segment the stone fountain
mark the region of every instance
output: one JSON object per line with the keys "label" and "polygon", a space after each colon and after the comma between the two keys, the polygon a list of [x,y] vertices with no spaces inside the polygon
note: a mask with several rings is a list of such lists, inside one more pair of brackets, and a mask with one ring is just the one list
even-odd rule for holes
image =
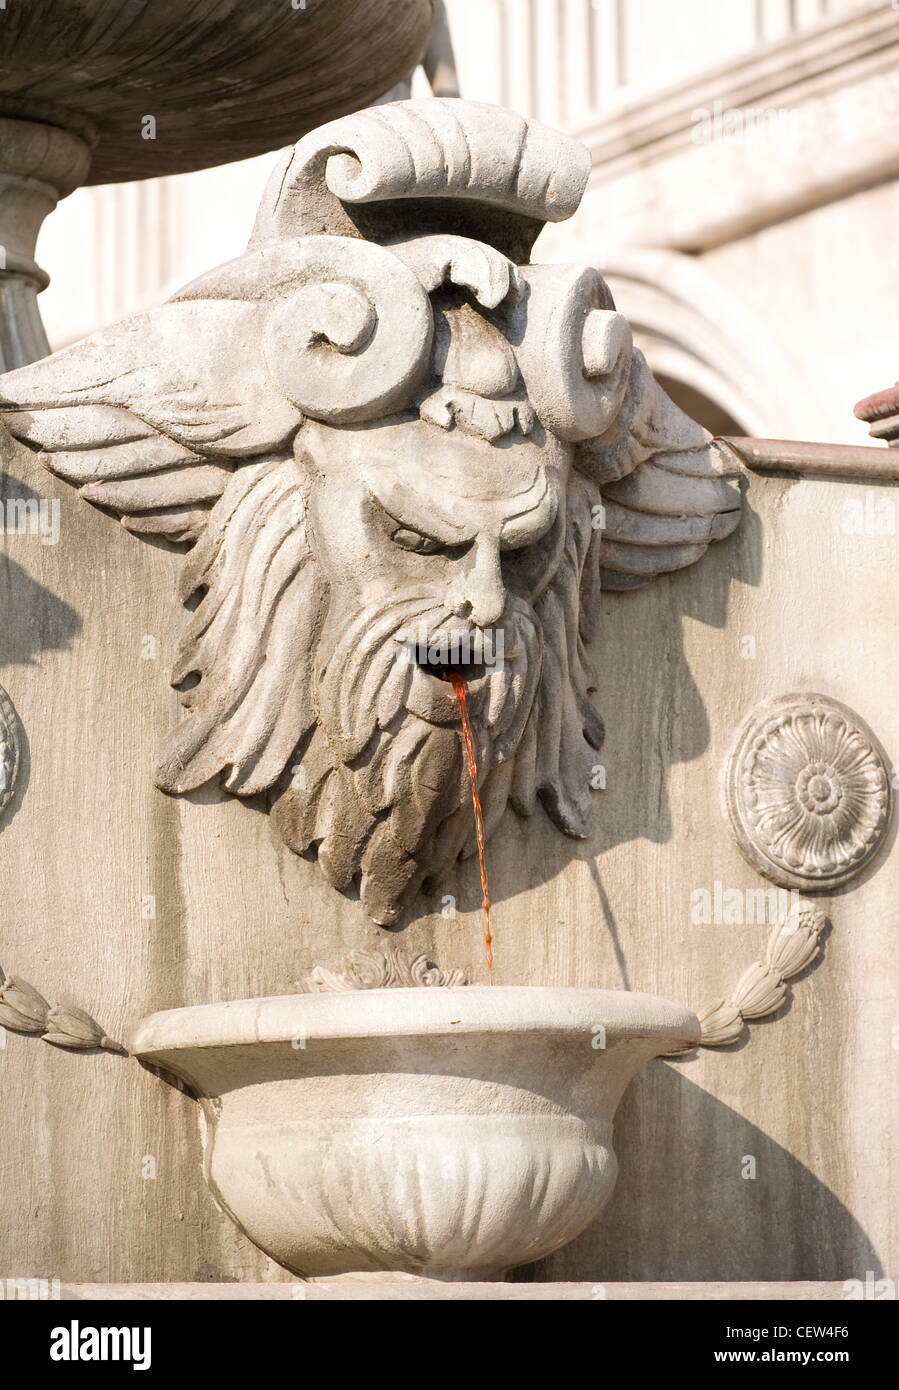
{"label": "stone fountain", "polygon": [[[304,135],[274,169],[246,253],[186,286],[165,304],[0,379],[0,420],[18,447],[139,538],[186,547],[178,590],[189,611],[170,674],[185,711],[155,756],[156,798],[185,799],[198,820],[215,809],[208,788],[268,810],[272,834],[261,854],[324,876],[326,892],[378,946],[343,975],[322,966],[277,994],[158,1008],[130,1029],[129,1052],[198,1099],[205,1129],[204,1171],[215,1201],[253,1242],[290,1271],[309,1277],[358,1274],[494,1280],[561,1247],[596,1219],[615,1183],[612,1120],[626,1085],[651,1058],[737,1042],[747,1021],[772,1014],[818,951],[824,915],[804,906],[776,924],[763,959],[701,1014],[651,994],[516,981],[501,964],[499,986],[467,985],[449,960],[459,936],[439,940],[440,966],[395,946],[384,930],[407,927],[479,839],[450,674],[465,682],[488,856],[514,819],[529,836],[542,817],[572,843],[591,836],[603,724],[592,699],[598,683],[588,652],[604,593],[630,591],[692,565],[739,527],[747,453],[777,459],[765,441],[714,441],[663,394],[594,267],[533,263],[530,252],[543,225],[574,215],[590,172],[587,152],[563,135],[505,110],[457,100],[403,101],[342,118]],[[780,882],[771,796],[789,800],[796,780],[823,805],[851,790],[824,870],[790,847],[811,890],[843,881],[877,853],[889,828],[890,800],[883,756],[861,720],[823,700],[761,714],[733,752],[730,808],[745,854]],[[793,778],[760,785],[788,719],[788,743],[809,742]],[[49,1037],[41,995],[7,988],[4,1007]],[[84,1049],[110,1041],[72,1012],[58,1018],[52,1042],[80,1035]],[[526,925],[513,904],[498,929],[498,949]]]}
{"label": "stone fountain", "polygon": [[[401,102],[333,122],[301,140],[272,174],[246,254],[186,287],[169,303],[4,378],[0,401],[5,428],[136,534],[192,543],[181,577],[181,596],[202,595],[180,643],[174,675],[190,713],[158,754],[156,784],[178,795],[216,778],[241,797],[270,792],[277,831],[295,854],[312,850],[334,890],[359,889],[362,910],[385,927],[409,914],[424,883],[439,881],[473,838],[474,826],[449,668],[464,676],[488,834],[509,804],[530,817],[538,799],[566,835],[586,836],[592,820],[590,770],[603,736],[582,636],[594,619],[602,543],[607,583],[627,586],[698,557],[739,521],[739,491],[722,474],[708,437],[663,397],[595,269],[529,264],[529,251],[543,223],[573,214],[589,171],[584,151],[557,133],[501,110],[459,101]],[[700,1041],[693,1013],[650,995],[526,987],[454,989],[431,981],[402,989],[223,1003],[153,1015],[133,1031],[131,1052],[179,1077],[205,1103],[208,1181],[221,1204],[256,1242],[296,1273],[397,1270],[445,1277],[492,1276],[553,1250],[593,1221],[615,1182],[610,1124],[620,1095],[643,1061]],[[655,494],[651,521],[638,502]]]}

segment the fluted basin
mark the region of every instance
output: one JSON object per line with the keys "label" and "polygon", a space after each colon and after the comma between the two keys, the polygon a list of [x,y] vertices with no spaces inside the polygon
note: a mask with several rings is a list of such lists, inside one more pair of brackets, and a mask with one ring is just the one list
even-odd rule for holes
{"label": "fluted basin", "polygon": [[547,1255],[580,1233],[597,1217],[613,1188],[617,1170],[611,1124],[621,1095],[644,1061],[699,1040],[699,1022],[686,1008],[647,994],[556,988],[427,987],[263,998],[160,1012],[139,1022],[129,1044],[135,1056],[175,1074],[200,1097],[206,1122],[205,1172],[215,1198],[254,1242],[284,1266],[305,1277],[392,1270],[448,1279],[497,1279],[507,1269]]}
{"label": "fluted basin", "polygon": [[[377,99],[417,64],[425,47],[433,16],[432,0],[282,0],[266,4],[241,4],[231,0],[28,0],[11,0],[0,17],[0,116],[42,123],[79,134],[95,149],[87,183],[102,183],[181,172],[254,155],[297,141],[307,130]],[[148,115],[159,123],[152,139],[145,134]]]}

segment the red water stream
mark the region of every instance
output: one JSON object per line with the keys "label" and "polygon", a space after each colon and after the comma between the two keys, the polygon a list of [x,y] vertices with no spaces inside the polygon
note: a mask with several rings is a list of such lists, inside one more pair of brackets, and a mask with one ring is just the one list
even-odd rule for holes
{"label": "red water stream", "polygon": [[489,985],[494,985],[494,966],[490,917],[490,902],[485,857],[485,839],[483,813],[478,790],[478,777],[477,764],[468,709],[464,678],[456,671],[448,671],[448,676],[459,705],[468,772],[471,788],[483,899],[482,904],[485,926],[484,942]]}

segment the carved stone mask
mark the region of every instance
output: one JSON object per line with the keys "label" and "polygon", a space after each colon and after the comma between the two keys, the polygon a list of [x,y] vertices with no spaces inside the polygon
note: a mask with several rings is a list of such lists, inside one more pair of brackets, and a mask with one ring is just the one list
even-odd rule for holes
{"label": "carved stone mask", "polygon": [[329,881],[342,892],[358,879],[363,906],[385,926],[475,842],[456,702],[444,675],[454,665],[466,675],[488,835],[508,807],[530,816],[538,799],[565,833],[586,838],[592,828],[591,775],[604,729],[589,697],[595,683],[584,644],[592,635],[600,588],[631,588],[690,563],[738,524],[740,492],[719,470],[710,437],[677,409],[657,386],[598,272],[588,267],[529,265],[529,248],[543,223],[573,214],[590,170],[586,151],[561,135],[497,107],[431,100],[378,107],[327,125],[287,152],[271,178],[247,253],[188,286],[170,301],[0,380],[0,417],[14,437],[43,452],[45,465],[136,532],[190,545],[179,580],[182,599],[197,598],[172,673],[188,715],[161,748],[155,780],[166,792],[184,792],[216,777],[237,796],[269,792],[277,830],[296,853],[314,849]]}

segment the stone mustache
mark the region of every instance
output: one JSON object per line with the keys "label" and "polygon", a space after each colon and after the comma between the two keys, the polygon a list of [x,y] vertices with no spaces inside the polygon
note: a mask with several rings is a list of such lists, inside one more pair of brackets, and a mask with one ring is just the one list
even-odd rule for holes
{"label": "stone mustache", "polygon": [[182,793],[217,777],[236,796],[268,793],[278,832],[296,853],[315,851],[326,878],[342,892],[358,882],[362,904],[375,922],[388,925],[475,843],[456,703],[440,669],[408,652],[501,652],[502,660],[467,659],[468,688],[488,835],[509,805],[525,817],[540,803],[564,833],[586,838],[592,827],[591,776],[604,728],[590,698],[596,682],[585,647],[594,633],[600,588],[630,589],[694,561],[738,524],[740,491],[721,471],[709,436],[664,396],[597,270],[584,266],[529,264],[531,247],[542,225],[574,214],[589,176],[588,152],[562,135],[500,108],[453,100],[402,101],[355,114],[312,132],[284,155],[271,177],[246,254],[196,280],[164,304],[0,379],[0,415],[8,430],[91,502],[115,512],[130,531],[190,545],[180,573],[180,596],[194,604],[172,671],[188,715],[161,748],[154,780],[165,792]]}

